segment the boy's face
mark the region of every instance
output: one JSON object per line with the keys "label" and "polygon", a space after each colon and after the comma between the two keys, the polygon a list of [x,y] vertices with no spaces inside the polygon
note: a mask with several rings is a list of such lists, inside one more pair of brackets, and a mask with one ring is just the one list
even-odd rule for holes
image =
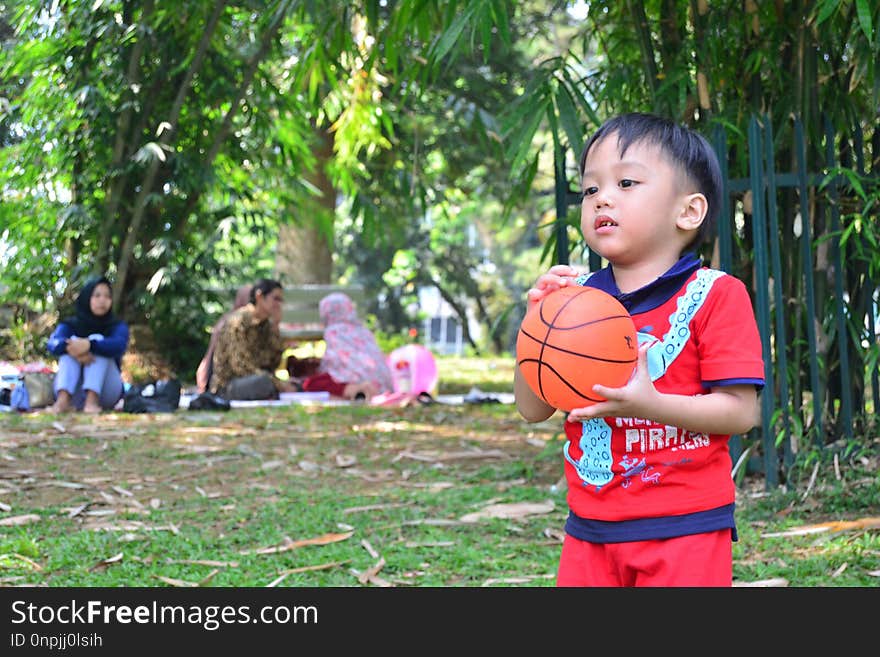
{"label": "boy's face", "polygon": [[646,142],[633,142],[622,158],[619,151],[617,137],[615,132],[593,145],[586,158],[582,183],[581,229],[588,246],[611,263],[617,265],[638,265],[653,261],[673,264],[692,237],[702,218],[693,225],[693,217],[688,218],[691,197],[701,195],[688,193],[681,188],[679,171],[662,155],[659,146]]}

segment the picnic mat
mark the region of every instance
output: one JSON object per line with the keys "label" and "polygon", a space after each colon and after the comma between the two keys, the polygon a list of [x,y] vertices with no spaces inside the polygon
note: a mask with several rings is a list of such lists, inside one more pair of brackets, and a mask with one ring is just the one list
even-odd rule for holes
{"label": "picnic mat", "polygon": [[[278,400],[230,400],[231,408],[243,408],[269,406],[284,406],[293,404],[312,405],[347,405],[361,403],[348,400],[331,398],[329,392],[297,392],[293,393],[281,393]],[[514,404],[514,393],[485,392],[473,387],[467,394],[447,394],[431,397],[429,402],[451,405],[474,404]],[[399,392],[388,395],[380,395],[369,401],[370,405],[379,406],[400,406],[409,403],[420,403],[414,399],[408,399]],[[179,409],[188,409],[190,402],[198,395],[182,392],[180,398]],[[0,412],[13,410],[8,406],[0,405]],[[115,410],[121,410],[123,403],[121,399]]]}
{"label": "picnic mat", "polygon": [[[233,408],[244,408],[266,406],[284,406],[292,404],[311,404],[332,405],[338,403],[348,403],[344,400],[331,400],[329,392],[297,392],[293,393],[280,393],[279,399],[275,400],[230,400],[230,406]],[[181,393],[179,409],[188,409],[191,401],[198,395]]]}
{"label": "picnic mat", "polygon": [[[358,402],[336,398],[332,398],[328,392],[296,392],[292,393],[281,393],[278,400],[255,400],[251,401],[237,400],[230,400],[231,408],[243,408],[267,406],[284,406],[292,404],[317,405],[349,405],[364,402]],[[436,403],[452,405],[497,403],[504,404],[514,404],[514,393],[483,392],[476,388],[472,388],[467,394],[454,394],[438,395],[431,399]],[[403,405],[407,401],[419,403],[412,399],[408,399],[399,393],[375,396],[368,404],[376,406],[392,406]],[[180,409],[188,409],[190,401],[197,395],[181,393]]]}

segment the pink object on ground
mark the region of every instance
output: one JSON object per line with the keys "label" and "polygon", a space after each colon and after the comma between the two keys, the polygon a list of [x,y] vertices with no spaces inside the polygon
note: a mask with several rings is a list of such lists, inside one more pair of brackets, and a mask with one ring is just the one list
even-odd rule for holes
{"label": "pink object on ground", "polygon": [[438,382],[438,374],[436,362],[431,351],[420,345],[411,344],[400,347],[391,352],[388,357],[388,365],[391,370],[395,391],[417,395],[424,393],[435,396]]}
{"label": "pink object on ground", "polygon": [[383,393],[372,397],[369,402],[371,406],[394,407],[402,407],[410,405],[416,401],[417,397],[403,392],[392,392],[390,393]]}

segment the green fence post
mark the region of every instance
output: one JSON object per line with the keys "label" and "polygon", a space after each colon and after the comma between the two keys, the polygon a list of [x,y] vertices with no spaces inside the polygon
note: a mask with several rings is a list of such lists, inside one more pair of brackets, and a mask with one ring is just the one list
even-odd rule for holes
{"label": "green fence post", "polygon": [[787,360],[787,343],[785,325],[786,305],[782,290],[782,279],[783,275],[779,242],[781,238],[779,232],[777,206],[777,189],[775,171],[774,144],[772,122],[769,115],[765,115],[764,119],[767,192],[767,202],[770,252],[771,258],[775,314],[776,377],[779,382],[779,397],[782,413],[783,435],[783,462],[788,468],[792,463],[791,441]]}
{"label": "green fence post", "polygon": [[[868,324],[867,331],[869,344],[874,344],[878,341],[875,317],[878,312],[878,306],[874,301],[874,295],[877,289],[872,278],[868,276],[865,281],[868,291]],[[872,390],[873,410],[874,415],[880,415],[880,358],[872,369],[870,373],[870,377]]]}
{"label": "green fence post", "polygon": [[[730,200],[728,155],[727,151],[726,132],[722,125],[717,125],[714,130],[712,144],[721,168],[722,180],[722,189],[718,219],[719,261],[720,270],[730,273],[732,266],[732,241],[733,225]],[[737,463],[743,451],[743,440],[740,434],[732,434],[729,440],[729,450],[732,462]]]}
{"label": "green fence post", "polygon": [[816,331],[815,326],[816,313],[815,308],[815,296],[813,278],[814,273],[811,231],[810,200],[809,200],[805,142],[803,125],[799,118],[794,123],[795,133],[798,187],[800,200],[801,228],[801,244],[804,273],[804,288],[806,307],[806,329],[810,359],[810,382],[813,405],[813,420],[814,438],[816,446],[821,448],[824,444],[822,409],[822,391],[819,386],[819,375]]}
{"label": "green fence post", "polygon": [[730,200],[729,196],[730,192],[728,183],[729,173],[726,137],[726,131],[719,125],[715,127],[713,138],[713,146],[720,164],[722,176],[722,188],[720,213],[718,219],[719,257],[721,270],[730,273],[732,266],[732,242],[733,224],[731,215]]}
{"label": "green fence post", "polygon": [[[852,407],[852,396],[850,385],[849,353],[847,341],[846,312],[845,307],[841,249],[840,244],[839,176],[834,176],[829,185],[831,239],[829,243],[831,260],[834,269],[835,311],[840,368],[841,398],[841,420],[838,424],[842,427],[844,435],[849,439],[853,438],[852,427],[853,416]],[[826,166],[830,169],[835,167],[835,133],[827,114],[824,118],[826,142],[825,146],[826,158]]]}
{"label": "green fence post", "polygon": [[[867,316],[866,339],[869,345],[876,343],[877,337],[875,317],[878,311],[877,306],[874,302],[874,295],[876,288],[872,277],[869,272],[865,280],[865,286],[867,291]],[[854,141],[854,149],[856,154],[857,170],[861,176],[865,176],[865,167],[863,133],[860,124],[856,120],[853,131]],[[880,414],[880,359],[877,364],[870,372],[870,378],[872,391],[873,411],[875,415]],[[870,361],[866,358],[864,365],[869,365]]]}
{"label": "green fence post", "polygon": [[568,183],[565,172],[565,152],[560,140],[554,135],[554,162],[555,206],[556,218],[555,223],[557,264],[569,264],[569,251],[567,225],[567,197]]}
{"label": "green fence post", "polygon": [[764,453],[765,487],[769,490],[778,486],[778,474],[777,455],[772,427],[772,418],[775,395],[773,368],[773,356],[770,343],[769,306],[767,283],[769,274],[767,264],[767,242],[764,212],[765,200],[762,164],[761,130],[757,118],[753,115],[749,123],[748,136],[749,142],[750,180],[753,207],[752,218],[755,276],[756,315],[761,336],[765,375],[765,388],[761,395],[762,421],[762,442]]}

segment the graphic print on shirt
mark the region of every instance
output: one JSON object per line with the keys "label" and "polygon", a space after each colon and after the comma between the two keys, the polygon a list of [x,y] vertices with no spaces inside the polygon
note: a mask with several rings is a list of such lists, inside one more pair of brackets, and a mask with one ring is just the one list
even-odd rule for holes
{"label": "graphic print on shirt", "polygon": [[[690,323],[706,299],[713,284],[725,272],[707,269],[697,271],[696,277],[687,286],[684,293],[676,299],[676,308],[669,318],[670,328],[660,341],[648,332],[637,332],[639,345],[650,343],[646,359],[651,380],[655,381],[665,374],[669,367],[683,350],[691,335]],[[612,428],[602,417],[581,422],[582,432],[578,444],[582,453],[580,458],[576,460],[571,457],[569,450],[571,442],[566,440],[563,450],[565,460],[572,465],[585,486],[595,486],[597,491],[613,479],[611,442]],[[639,475],[643,481],[658,484],[661,474],[651,466],[646,467],[645,458],[639,459],[627,453],[619,462],[624,480],[621,487],[629,488],[633,476]],[[708,446],[708,436],[699,435],[702,439],[692,443],[694,447]],[[654,449],[654,440],[647,445],[641,440],[640,444],[642,451]],[[590,274],[578,277],[577,282],[583,286]],[[634,446],[627,439],[626,451],[630,452]],[[663,442],[658,441],[656,449],[665,448]],[[699,437],[689,432],[683,432],[695,438]],[[666,427],[677,434],[675,427]],[[645,422],[638,420],[630,420],[634,422]]]}
{"label": "graphic print on shirt", "polygon": [[564,458],[573,466],[584,485],[595,485],[597,491],[613,479],[611,449],[611,440],[612,428],[601,418],[594,418],[590,420],[582,422],[582,434],[578,443],[583,455],[578,460],[574,460],[569,453],[570,441],[566,441],[563,448]]}
{"label": "graphic print on shirt", "polygon": [[691,335],[690,323],[697,312],[702,306],[715,280],[725,275],[722,271],[708,269],[697,271],[696,277],[687,286],[684,293],[677,299],[676,309],[669,317],[670,329],[660,340],[648,333],[638,332],[639,345],[646,343],[653,343],[647,353],[648,370],[652,381],[659,379],[682,351]]}

